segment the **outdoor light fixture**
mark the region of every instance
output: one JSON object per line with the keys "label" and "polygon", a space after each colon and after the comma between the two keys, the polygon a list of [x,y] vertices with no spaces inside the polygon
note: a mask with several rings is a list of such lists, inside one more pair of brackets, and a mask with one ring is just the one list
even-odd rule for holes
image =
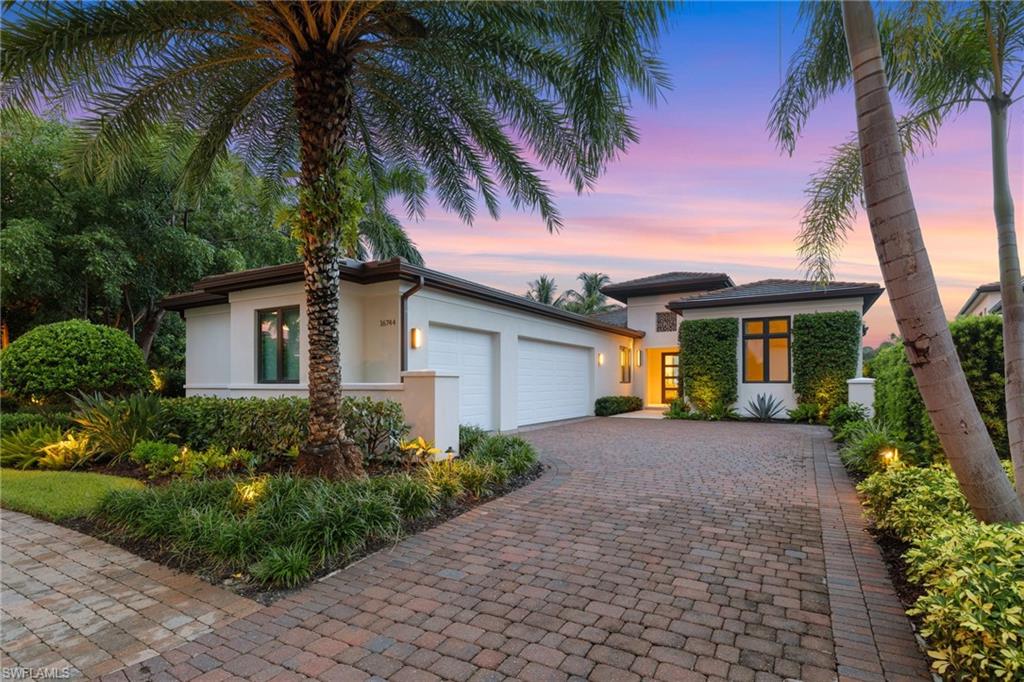
{"label": "outdoor light fixture", "polygon": [[597,362],[598,366],[603,366],[604,362],[604,354],[602,353],[598,353],[597,356]]}
{"label": "outdoor light fixture", "polygon": [[410,331],[410,344],[411,348],[416,349],[420,348],[423,342],[423,338],[422,329],[413,327]]}
{"label": "outdoor light fixture", "polygon": [[642,350],[637,350],[636,353],[636,366],[641,368],[642,364]]}
{"label": "outdoor light fixture", "polygon": [[899,454],[897,448],[893,448],[882,453],[882,458],[885,465],[890,466],[898,462],[899,460]]}
{"label": "outdoor light fixture", "polygon": [[443,452],[447,460],[451,460],[455,458],[456,454],[451,446],[450,446]]}

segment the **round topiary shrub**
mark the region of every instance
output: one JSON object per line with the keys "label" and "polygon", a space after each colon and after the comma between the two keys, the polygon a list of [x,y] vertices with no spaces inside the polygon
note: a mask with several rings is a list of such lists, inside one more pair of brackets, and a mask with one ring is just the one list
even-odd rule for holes
{"label": "round topiary shrub", "polygon": [[18,338],[0,354],[0,367],[3,389],[18,399],[33,399],[46,402],[64,400],[67,394],[79,391],[109,394],[123,394],[147,388],[150,378],[141,349],[121,330],[80,320],[72,320],[37,327]]}

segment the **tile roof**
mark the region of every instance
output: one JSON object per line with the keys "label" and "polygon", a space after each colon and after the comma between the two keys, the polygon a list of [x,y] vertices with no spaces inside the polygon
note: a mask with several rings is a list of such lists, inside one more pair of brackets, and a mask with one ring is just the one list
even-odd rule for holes
{"label": "tile roof", "polygon": [[681,293],[698,290],[715,289],[733,286],[733,280],[725,273],[703,272],[673,271],[605,285],[601,290],[605,295],[625,303],[630,296],[638,296],[662,293]]}
{"label": "tile roof", "polygon": [[606,324],[623,327],[627,327],[627,309],[624,307],[619,307],[605,312],[594,313],[589,316],[593,319],[598,320]]}
{"label": "tile roof", "polygon": [[826,285],[804,280],[768,279],[714,291],[670,302],[668,306],[672,310],[703,308],[759,303],[838,298],[863,297],[865,312],[885,290],[876,283],[853,282],[831,282]]}

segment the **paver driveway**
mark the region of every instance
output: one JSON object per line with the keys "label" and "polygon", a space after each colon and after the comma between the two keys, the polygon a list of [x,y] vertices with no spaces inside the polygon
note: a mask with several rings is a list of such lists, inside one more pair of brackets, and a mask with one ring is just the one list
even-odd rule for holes
{"label": "paver driveway", "polygon": [[322,679],[487,680],[507,677],[528,680],[836,679],[926,679],[925,664],[863,524],[850,484],[827,447],[825,430],[801,426],[593,419],[526,432],[554,469],[541,481],[382,552],[216,631],[116,674],[117,679],[287,679],[308,676]]}

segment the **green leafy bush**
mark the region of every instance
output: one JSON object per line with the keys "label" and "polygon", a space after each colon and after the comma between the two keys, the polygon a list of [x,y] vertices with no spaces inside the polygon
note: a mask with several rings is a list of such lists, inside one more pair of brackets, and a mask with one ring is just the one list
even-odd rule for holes
{"label": "green leafy bush", "polygon": [[137,443],[131,452],[131,459],[145,468],[150,477],[156,477],[175,474],[187,478],[201,478],[216,472],[236,471],[240,469],[253,470],[258,461],[254,454],[248,451],[235,449],[226,450],[218,445],[211,446],[205,450],[197,450],[167,442],[143,440]]}
{"label": "green leafy bush", "polygon": [[129,455],[131,461],[144,467],[150,477],[157,477],[173,473],[177,465],[182,446],[162,441],[142,440],[136,443]]}
{"label": "green leafy bush", "polygon": [[86,462],[94,453],[88,436],[84,434],[77,434],[69,431],[62,439],[45,446],[41,450],[42,456],[35,462],[38,468],[48,470],[64,470],[74,468]]}
{"label": "green leafy bush", "polygon": [[63,439],[64,433],[60,428],[43,424],[35,424],[10,433],[5,433],[0,441],[0,466],[24,469],[34,467],[43,455],[43,448]]}
{"label": "green leafy bush", "polygon": [[838,443],[844,443],[850,439],[857,431],[863,428],[871,421],[863,418],[862,420],[848,421],[833,431],[833,440]]}
{"label": "green leafy bush", "polygon": [[305,439],[308,417],[308,400],[301,398],[243,398],[188,397],[163,400],[162,431],[193,449],[204,450],[212,445],[248,450],[263,458],[282,455],[299,446]]}
{"label": "green leafy bush", "polygon": [[864,504],[874,519],[876,527],[890,532],[906,541],[927,535],[939,526],[946,524],[960,524],[972,522],[973,517],[955,477],[947,465],[939,465],[931,467],[894,467],[874,473],[856,487],[863,496]]}
{"label": "green leafy bush", "polygon": [[641,410],[643,407],[643,402],[641,398],[634,396],[605,396],[595,400],[595,416],[607,416]]}
{"label": "green leafy bush", "polygon": [[810,403],[799,403],[796,408],[787,411],[787,415],[792,422],[815,424],[819,422],[821,411],[817,404]]}
{"label": "green leafy bush", "polygon": [[717,404],[729,406],[736,402],[738,387],[737,348],[740,322],[735,318],[717,318],[701,320],[682,320],[679,331],[681,375],[687,401],[697,411],[707,413]]}
{"label": "green leafy bush", "polygon": [[830,412],[827,421],[829,427],[835,433],[851,422],[868,420],[868,413],[866,407],[858,403],[846,403],[835,406]]}
{"label": "green leafy bush", "polygon": [[117,329],[80,320],[70,320],[36,327],[18,338],[0,354],[4,389],[16,398],[50,402],[64,401],[67,395],[78,391],[124,394],[149,388],[150,376],[141,351],[128,335]]}
{"label": "green leafy bush", "polygon": [[748,416],[759,421],[769,421],[776,418],[784,410],[784,406],[781,400],[773,396],[762,394],[758,394],[755,399],[751,399],[748,403],[746,408]]}
{"label": "green leafy bush", "polygon": [[[1008,457],[1009,448],[1006,426],[1004,367],[1003,363],[1001,318],[998,314],[957,319],[950,324],[950,330],[971,391],[986,426],[1001,457]],[[891,425],[895,435],[902,441],[919,444],[925,453],[933,457],[941,452],[941,446],[922,401],[910,368],[904,347],[900,344],[881,349],[871,363],[872,374],[875,379],[875,413]]]}
{"label": "green leafy bush", "polygon": [[75,411],[73,419],[81,433],[87,436],[96,455],[117,462],[130,453],[138,441],[159,439],[161,431],[162,402],[158,395],[137,393],[123,398],[110,399],[98,394],[88,395],[83,394],[74,399]]}
{"label": "green leafy bush", "polygon": [[537,457],[535,449],[528,441],[516,436],[497,434],[485,438],[473,451],[472,458],[479,462],[486,463],[492,463],[506,472],[507,477],[513,477],[523,475],[529,471],[536,465]]}
{"label": "green leafy bush", "polygon": [[667,419],[690,420],[697,420],[702,419],[700,413],[690,410],[689,406],[685,399],[681,397],[673,401],[670,405],[668,410],[662,414]]}
{"label": "green leafy bush", "polygon": [[[859,422],[858,426],[849,433],[839,452],[840,458],[849,469],[861,473],[872,473],[894,463],[901,447],[885,424],[877,420]],[[887,462],[886,457],[890,458]]]}
{"label": "green leafy bush", "polygon": [[23,412],[6,412],[0,413],[0,434],[6,434],[23,429],[30,426],[52,426],[64,429],[72,428],[73,424],[70,413],[61,411],[39,412],[21,411]]}
{"label": "green leafy bush", "polygon": [[906,555],[909,576],[926,588],[909,613],[922,618],[922,634],[927,638],[933,668],[941,675],[955,679],[990,679],[1013,680],[1024,679],[1024,525],[1016,524],[995,525],[970,523],[940,527],[930,534],[920,537]]}
{"label": "green leafy bush", "polygon": [[488,437],[487,431],[478,426],[470,425],[459,425],[459,454],[464,457],[471,455],[478,444]]}
{"label": "green leafy bush", "polygon": [[793,315],[792,349],[793,387],[800,403],[813,403],[819,407],[819,419],[827,417],[834,407],[847,403],[847,381],[856,375],[863,325],[860,315],[857,310]]}
{"label": "green leafy bush", "polygon": [[397,461],[400,457],[400,443],[409,434],[410,428],[405,422],[405,416],[401,404],[391,400],[377,400],[367,397],[347,397],[342,400],[341,410],[347,433],[360,449],[367,460]]}

